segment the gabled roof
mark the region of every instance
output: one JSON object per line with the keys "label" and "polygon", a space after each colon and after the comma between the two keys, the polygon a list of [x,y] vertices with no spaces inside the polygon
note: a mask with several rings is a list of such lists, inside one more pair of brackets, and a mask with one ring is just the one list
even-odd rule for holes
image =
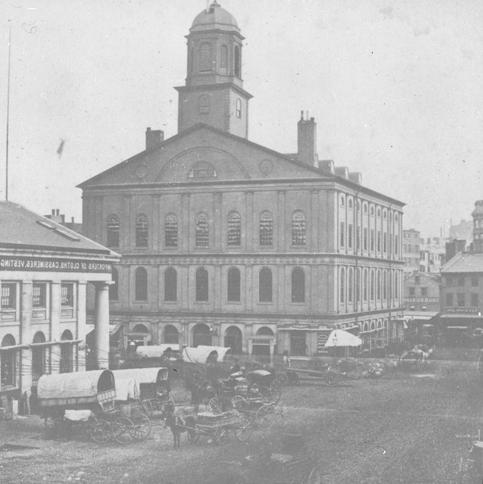
{"label": "gabled roof", "polygon": [[68,252],[84,252],[102,254],[116,257],[118,255],[107,248],[68,228],[35,213],[18,204],[8,201],[0,201],[0,248],[40,248],[50,250],[64,250]]}
{"label": "gabled roof", "polygon": [[[322,169],[307,164],[294,159],[292,155],[283,154],[274,150],[244,138],[203,123],[197,123],[189,128],[167,139],[158,145],[148,150],[145,150],[123,161],[77,185],[78,188],[85,189],[100,178],[114,172],[119,169],[144,158],[147,155],[162,149],[188,135],[199,130],[204,129],[244,144],[251,147],[265,152],[270,155],[277,157],[308,172],[326,180],[333,180],[341,184],[351,188],[368,194],[374,196],[381,197],[402,207],[405,203],[358,184],[345,178],[335,175],[329,175],[324,173]],[[264,181],[269,181],[269,178],[264,178]]]}
{"label": "gabled roof", "polygon": [[459,253],[447,262],[441,269],[441,273],[445,274],[458,273],[483,273],[483,253]]}

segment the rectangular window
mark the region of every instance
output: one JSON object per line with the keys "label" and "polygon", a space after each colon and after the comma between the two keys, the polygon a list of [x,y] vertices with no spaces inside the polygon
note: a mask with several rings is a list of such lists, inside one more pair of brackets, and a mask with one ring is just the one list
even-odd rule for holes
{"label": "rectangular window", "polygon": [[383,233],[383,251],[384,253],[387,252],[387,234],[385,233]]}
{"label": "rectangular window", "polygon": [[471,296],[471,306],[475,307],[479,307],[479,298],[477,293],[472,293]]}
{"label": "rectangular window", "polygon": [[68,318],[70,319],[74,317],[74,285],[71,283],[62,283],[61,286],[61,317],[64,319]]}
{"label": "rectangular window", "polygon": [[361,229],[358,225],[357,229],[356,242],[356,247],[358,251],[360,249],[361,241]]}
{"label": "rectangular window", "polygon": [[167,216],[165,223],[165,246],[171,248],[176,248],[178,245],[178,226],[177,219],[173,216]]}
{"label": "rectangular window", "polygon": [[273,246],[273,220],[270,218],[260,219],[259,234],[259,242],[261,246]]}
{"label": "rectangular window", "polygon": [[421,296],[427,297],[428,295],[428,288],[426,287],[421,287]]}
{"label": "rectangular window", "polygon": [[415,296],[415,287],[409,287],[409,296]]}
{"label": "rectangular window", "polygon": [[381,250],[381,233],[379,230],[377,233],[377,251],[380,252]]}
{"label": "rectangular window", "polygon": [[463,293],[458,293],[457,296],[457,306],[462,307],[466,306],[465,305],[465,294]]}
{"label": "rectangular window", "polygon": [[371,251],[374,251],[375,245],[375,240],[374,242],[375,234],[374,229],[371,229],[370,236],[370,247]]}
{"label": "rectangular window", "polygon": [[348,247],[351,249],[353,245],[353,226],[354,225],[350,224],[348,226]]}
{"label": "rectangular window", "polygon": [[2,283],[1,288],[1,310],[16,310],[16,283]]}
{"label": "rectangular window", "polygon": [[44,283],[34,283],[33,286],[33,290],[32,297],[33,295],[32,304],[33,308],[45,308],[46,306],[46,284]]}
{"label": "rectangular window", "polygon": [[340,222],[340,246],[343,247],[344,247],[345,243],[345,224],[344,222]]}
{"label": "rectangular window", "polygon": [[463,277],[459,277],[458,280],[458,285],[459,287],[463,287],[465,284],[465,278]]}
{"label": "rectangular window", "polygon": [[477,287],[479,284],[478,277],[476,276],[472,276],[471,281],[472,288],[473,287]]}
{"label": "rectangular window", "polygon": [[453,293],[447,293],[446,296],[446,306],[449,307],[453,307]]}
{"label": "rectangular window", "polygon": [[368,250],[368,230],[369,229],[365,228],[363,229],[364,233],[363,249],[366,251]]}

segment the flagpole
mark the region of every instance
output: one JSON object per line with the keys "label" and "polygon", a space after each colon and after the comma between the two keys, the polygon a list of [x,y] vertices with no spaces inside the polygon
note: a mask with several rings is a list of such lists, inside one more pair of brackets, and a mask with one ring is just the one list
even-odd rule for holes
{"label": "flagpole", "polygon": [[10,90],[11,68],[11,25],[9,19],[8,53],[8,58],[7,81],[7,98],[6,121],[6,147],[5,160],[6,164],[5,169],[5,200],[8,201],[9,197],[9,137],[10,106]]}

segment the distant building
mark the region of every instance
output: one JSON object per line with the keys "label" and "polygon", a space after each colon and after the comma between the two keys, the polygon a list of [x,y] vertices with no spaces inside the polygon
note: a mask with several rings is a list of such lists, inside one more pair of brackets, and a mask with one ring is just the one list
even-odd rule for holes
{"label": "distant building", "polygon": [[464,240],[468,241],[472,239],[473,226],[473,222],[469,220],[461,220],[458,224],[450,226],[448,239],[452,240],[456,239],[460,240]]}
{"label": "distant building", "polygon": [[76,222],[73,216],[70,221],[66,221],[66,218],[64,214],[61,214],[59,209],[52,209],[50,214],[45,215],[45,217],[55,222],[71,229],[79,233],[82,233],[82,222]]}
{"label": "distant building", "polygon": [[475,201],[475,208],[472,213],[473,219],[473,247],[472,249],[474,252],[481,253],[483,252],[483,200]]}
{"label": "distant building", "polygon": [[0,406],[10,413],[14,406],[13,402],[26,403],[41,374],[76,371],[85,368],[86,304],[87,284],[92,285],[97,300],[96,323],[96,349],[98,367],[107,367],[109,347],[109,302],[108,298],[112,264],[119,261],[119,256],[110,250],[69,229],[11,202],[0,202]]}
{"label": "distant building", "polygon": [[464,252],[466,249],[466,244],[467,246],[466,240],[460,239],[455,239],[450,241],[446,242],[445,247],[445,255],[444,259],[443,264],[447,262],[453,258],[456,254]]}
{"label": "distant building", "polygon": [[432,237],[430,238],[422,239],[421,238],[419,271],[422,272],[435,273],[439,273],[442,265],[445,259],[445,248],[444,241],[439,237]]}
{"label": "distant building", "polygon": [[440,291],[440,286],[441,278],[439,274],[424,272],[415,272],[410,274],[406,274],[404,281],[404,293],[405,309],[411,311],[439,311]]}
{"label": "distant building", "polygon": [[420,232],[414,229],[404,229],[403,232],[403,248],[404,272],[407,272],[411,273],[420,270],[421,244],[421,237]]}

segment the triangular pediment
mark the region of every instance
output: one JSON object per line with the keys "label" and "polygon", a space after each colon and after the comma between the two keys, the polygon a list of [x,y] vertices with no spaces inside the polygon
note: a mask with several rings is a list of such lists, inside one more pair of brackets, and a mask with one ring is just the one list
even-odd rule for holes
{"label": "triangular pediment", "polygon": [[88,180],[79,185],[82,189],[100,185],[165,184],[197,182],[235,181],[265,179],[321,178],[322,174],[316,168],[291,160],[286,156],[247,140],[205,125],[200,124],[168,139],[152,150],[142,152]]}

